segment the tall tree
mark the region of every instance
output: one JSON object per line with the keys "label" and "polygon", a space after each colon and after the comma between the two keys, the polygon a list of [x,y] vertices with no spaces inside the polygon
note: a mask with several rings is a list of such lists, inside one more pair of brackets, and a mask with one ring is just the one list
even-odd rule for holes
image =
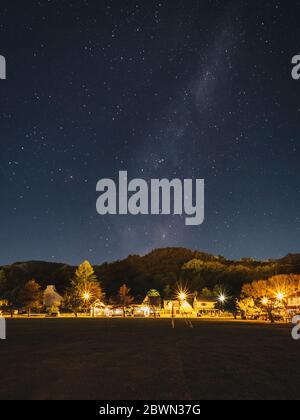
{"label": "tall tree", "polygon": [[91,265],[88,261],[84,261],[77,269],[74,277],[71,281],[71,285],[66,291],[64,298],[64,302],[65,306],[72,310],[77,318],[79,311],[86,311],[94,304],[96,300],[100,300],[104,297],[103,291]]}
{"label": "tall tree", "polygon": [[126,284],[125,284],[121,286],[119,290],[119,300],[123,307],[123,316],[125,319],[126,309],[131,303],[132,303],[134,299],[130,294],[130,288],[128,288]]}
{"label": "tall tree", "polygon": [[19,307],[22,309],[27,311],[28,317],[30,317],[31,310],[36,309],[38,309],[42,307],[43,295],[41,287],[36,281],[35,279],[32,279],[25,284],[23,288],[19,291],[18,298]]}
{"label": "tall tree", "polygon": [[4,270],[0,270],[0,314],[2,313],[1,310],[1,308],[5,308],[6,302],[5,298],[4,300],[4,296],[6,285],[6,278]]}
{"label": "tall tree", "polygon": [[97,278],[94,272],[94,270],[89,261],[85,260],[82,264],[79,265],[75,272],[75,279],[77,279],[79,283],[80,282],[84,283],[87,282],[93,282],[91,281],[97,282]]}
{"label": "tall tree", "polygon": [[172,295],[172,289],[170,285],[168,285],[170,284],[166,285],[163,291],[164,300],[165,299],[171,299]]}
{"label": "tall tree", "polygon": [[150,290],[149,290],[144,301],[144,302],[150,309],[150,314],[151,314],[156,318],[157,312],[158,314],[161,308],[161,302],[162,304],[160,293],[156,289],[152,289]]}
{"label": "tall tree", "polygon": [[147,292],[147,297],[160,297],[160,293],[155,289],[152,289]]}
{"label": "tall tree", "polygon": [[4,310],[10,311],[11,317],[13,317],[14,313],[15,310],[18,309],[18,295],[21,288],[21,286],[19,286],[11,287],[11,286],[7,278],[4,270],[0,270],[0,300],[2,300],[2,306]]}
{"label": "tall tree", "polygon": [[262,314],[262,310],[256,305],[254,299],[251,297],[247,297],[237,301],[237,306],[241,313],[242,319],[257,319]]}
{"label": "tall tree", "polygon": [[242,297],[252,297],[257,308],[263,310],[267,313],[270,322],[274,322],[275,318],[275,312],[279,313],[283,312],[285,317],[287,314],[287,299],[296,292],[300,290],[300,275],[279,275],[271,277],[267,280],[260,280],[244,285],[242,289]]}

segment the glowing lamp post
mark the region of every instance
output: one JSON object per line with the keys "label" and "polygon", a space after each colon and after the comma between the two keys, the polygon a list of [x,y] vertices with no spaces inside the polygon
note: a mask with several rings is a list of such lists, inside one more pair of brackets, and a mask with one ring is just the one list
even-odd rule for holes
{"label": "glowing lamp post", "polygon": [[[281,305],[282,307],[286,309],[285,306],[286,306],[284,301],[285,299],[285,294],[282,292],[278,292],[276,296],[276,298]],[[283,317],[286,318],[287,316],[286,311],[284,311],[284,313]]]}
{"label": "glowing lamp post", "polygon": [[89,292],[85,292],[82,297],[83,297],[83,298],[86,302],[90,300],[90,296],[91,297]]}
{"label": "glowing lamp post", "polygon": [[219,299],[219,302],[223,304],[225,303],[227,299],[225,295],[223,294],[221,294],[218,299]]}
{"label": "glowing lamp post", "polygon": [[225,294],[222,293],[218,298],[219,301],[222,307],[223,312],[224,310],[224,304],[225,304],[227,300],[227,296],[226,298]]}
{"label": "glowing lamp post", "polygon": [[179,293],[178,297],[180,302],[180,310],[183,314],[183,305],[185,301],[187,296],[186,295],[184,292],[180,292],[182,293]]}
{"label": "glowing lamp post", "polygon": [[284,294],[282,292],[278,292],[280,293],[277,293],[276,297],[278,301],[282,302],[284,299]]}
{"label": "glowing lamp post", "polygon": [[178,294],[180,295],[178,296],[181,303],[181,304],[185,301],[187,297],[185,293],[183,292]]}
{"label": "glowing lamp post", "polygon": [[183,316],[184,314],[184,305],[188,297],[188,291],[181,288],[178,290],[177,297],[178,298],[180,305],[180,311]]}
{"label": "glowing lamp post", "polygon": [[86,310],[88,307],[88,302],[89,302],[91,298],[91,294],[89,292],[85,292],[82,294],[82,298],[84,301],[86,306]]}

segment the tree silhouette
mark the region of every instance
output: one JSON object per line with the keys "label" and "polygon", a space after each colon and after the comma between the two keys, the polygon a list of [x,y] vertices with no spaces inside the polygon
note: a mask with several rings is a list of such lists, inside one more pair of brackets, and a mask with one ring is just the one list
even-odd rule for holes
{"label": "tree silhouette", "polygon": [[130,294],[130,288],[128,288],[126,284],[125,284],[121,286],[119,290],[119,300],[123,307],[123,317],[125,317],[126,308],[132,303],[134,299]]}
{"label": "tree silhouette", "polygon": [[101,300],[103,297],[103,291],[91,265],[88,261],[84,261],[83,263],[79,265],[71,282],[71,286],[67,289],[64,298],[64,305],[73,311],[76,317],[81,310],[86,311],[94,304],[96,300]]}
{"label": "tree silhouette", "polygon": [[41,287],[36,281],[37,280],[33,279],[29,281],[28,281],[20,291],[18,295],[18,299],[19,307],[22,309],[27,311],[28,317],[30,317],[30,313],[32,309],[39,309],[42,307],[42,303],[43,295]]}

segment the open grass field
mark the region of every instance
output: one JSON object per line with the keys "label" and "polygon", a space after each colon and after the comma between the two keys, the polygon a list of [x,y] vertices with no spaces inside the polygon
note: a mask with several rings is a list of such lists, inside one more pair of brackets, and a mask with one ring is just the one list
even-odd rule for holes
{"label": "open grass field", "polygon": [[15,319],[7,321],[7,341],[0,341],[0,399],[197,399],[300,399],[300,343],[291,339],[291,328],[287,326],[234,322],[193,320],[193,329],[183,320],[176,320],[174,330],[171,326],[171,320],[123,319]]}

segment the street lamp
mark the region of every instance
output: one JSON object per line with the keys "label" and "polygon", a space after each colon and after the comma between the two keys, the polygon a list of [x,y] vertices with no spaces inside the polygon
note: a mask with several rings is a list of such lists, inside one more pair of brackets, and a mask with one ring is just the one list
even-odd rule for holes
{"label": "street lamp", "polygon": [[284,294],[282,292],[278,292],[280,293],[277,293],[276,297],[279,301],[283,301],[284,299]]}
{"label": "street lamp", "polygon": [[91,293],[87,291],[82,294],[82,298],[85,303],[84,306],[87,311],[88,311],[89,303],[89,302],[91,298]]}
{"label": "street lamp", "polygon": [[287,317],[287,313],[286,302],[284,302],[285,298],[285,294],[282,292],[278,292],[276,296],[276,297],[280,304],[280,307],[284,308],[283,309],[283,313],[284,313],[283,317]]}
{"label": "street lamp", "polygon": [[267,299],[266,297],[262,299],[262,304],[265,306],[267,306],[269,302],[268,297]]}
{"label": "street lamp", "polygon": [[180,308],[179,309],[183,316],[184,314],[184,308],[189,295],[189,292],[187,288],[184,289],[183,287],[179,286],[179,287],[177,291],[177,299],[178,299],[180,304]]}
{"label": "street lamp", "polygon": [[187,296],[186,293],[182,292],[178,294],[180,295],[178,296],[180,301],[182,302],[186,300]]}
{"label": "street lamp", "polygon": [[223,305],[225,303],[227,299],[225,295],[223,294],[221,294],[218,299],[219,299],[219,300]]}
{"label": "street lamp", "polygon": [[91,297],[90,293],[88,292],[84,292],[82,296],[85,301],[89,301]]}

